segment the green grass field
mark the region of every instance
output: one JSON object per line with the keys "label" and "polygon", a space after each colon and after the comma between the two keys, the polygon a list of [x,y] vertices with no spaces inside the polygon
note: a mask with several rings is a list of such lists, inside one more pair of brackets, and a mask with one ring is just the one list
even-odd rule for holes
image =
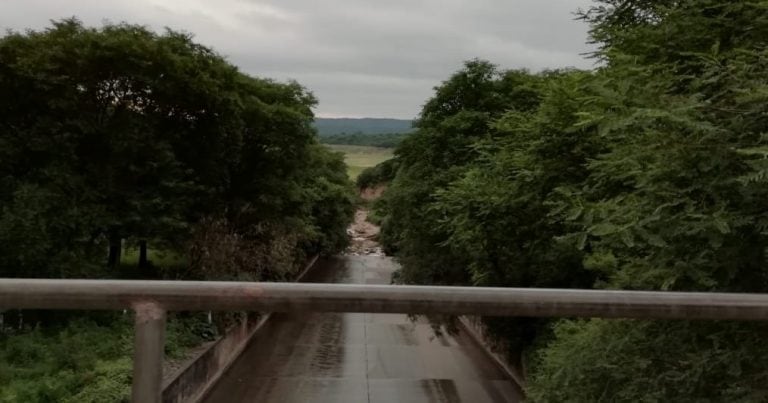
{"label": "green grass field", "polygon": [[[154,265],[162,268],[181,267],[186,267],[188,264],[186,257],[171,251],[157,250],[152,248],[148,248],[147,255],[148,260]],[[126,246],[123,251],[121,258],[121,264],[134,267],[138,264],[139,254],[138,248],[134,247]]]}
{"label": "green grass field", "polygon": [[348,167],[348,174],[352,180],[356,179],[359,174],[366,168],[374,166],[393,157],[393,148],[385,148],[365,146],[345,145],[326,145],[332,150],[343,153]]}

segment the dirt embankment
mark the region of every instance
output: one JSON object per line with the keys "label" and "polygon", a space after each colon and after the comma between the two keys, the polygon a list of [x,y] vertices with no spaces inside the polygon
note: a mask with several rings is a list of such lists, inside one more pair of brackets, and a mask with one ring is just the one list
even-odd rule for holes
{"label": "dirt embankment", "polygon": [[379,198],[387,188],[387,184],[380,184],[373,187],[364,188],[360,190],[360,196],[363,200],[368,202],[373,201]]}
{"label": "dirt embankment", "polygon": [[[347,233],[350,238],[350,245],[344,253],[348,255],[362,255],[385,256],[377,239],[381,228],[367,220],[369,211],[363,207],[359,207],[355,214],[354,221],[347,229]],[[364,201],[369,202],[373,201],[379,198],[386,188],[386,184],[382,184],[371,188],[360,189],[360,196]]]}
{"label": "dirt embankment", "polygon": [[347,232],[351,239],[350,244],[344,254],[353,255],[365,255],[384,256],[383,251],[376,239],[381,228],[367,221],[368,211],[361,208],[356,211],[354,222],[348,227]]}

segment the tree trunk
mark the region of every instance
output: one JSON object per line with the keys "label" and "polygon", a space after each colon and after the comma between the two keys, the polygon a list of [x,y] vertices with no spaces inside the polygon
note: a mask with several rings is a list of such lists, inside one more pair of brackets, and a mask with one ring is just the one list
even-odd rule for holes
{"label": "tree trunk", "polygon": [[147,242],[146,240],[142,240],[140,241],[139,242],[139,254],[138,267],[141,268],[146,268],[149,266],[148,262],[147,251]]}
{"label": "tree trunk", "polygon": [[121,259],[122,245],[122,240],[117,231],[110,231],[109,236],[109,250],[108,261],[107,263],[109,268],[113,268],[117,267],[120,263]]}

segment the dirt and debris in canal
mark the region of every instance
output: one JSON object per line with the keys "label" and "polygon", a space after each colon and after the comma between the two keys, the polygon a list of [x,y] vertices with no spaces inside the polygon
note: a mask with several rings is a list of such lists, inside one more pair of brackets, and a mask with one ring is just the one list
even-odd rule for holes
{"label": "dirt and debris in canal", "polygon": [[360,208],[356,211],[354,221],[348,228],[347,232],[350,238],[350,244],[344,253],[345,255],[358,256],[384,256],[383,250],[377,240],[380,230],[378,226],[367,221],[368,210]]}

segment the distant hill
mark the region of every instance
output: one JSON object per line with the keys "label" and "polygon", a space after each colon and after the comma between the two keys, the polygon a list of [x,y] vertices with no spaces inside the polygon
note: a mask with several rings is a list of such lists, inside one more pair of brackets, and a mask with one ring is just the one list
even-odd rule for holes
{"label": "distant hill", "polygon": [[327,136],[341,134],[372,134],[395,133],[406,133],[412,131],[412,120],[381,118],[316,118],[314,124],[320,136]]}

